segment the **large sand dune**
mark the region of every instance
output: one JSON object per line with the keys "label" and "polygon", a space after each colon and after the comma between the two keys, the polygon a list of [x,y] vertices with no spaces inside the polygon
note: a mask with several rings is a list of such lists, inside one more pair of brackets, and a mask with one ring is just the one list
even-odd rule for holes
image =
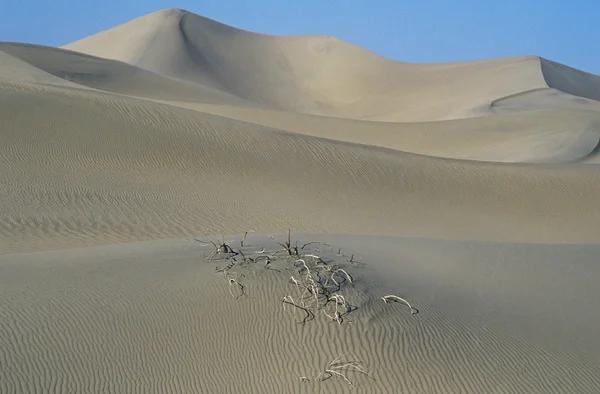
{"label": "large sand dune", "polygon": [[[551,81],[571,94],[598,97],[588,92],[600,90],[600,79],[589,76],[572,78],[573,70],[554,72],[555,64],[532,56],[465,63],[420,65],[394,62],[329,36],[282,37],[266,36],[239,30],[181,10],[163,10],[137,19],[109,30],[65,46],[68,49],[130,63],[164,75],[213,87],[247,99],[279,109],[334,116],[377,120],[412,121],[450,119],[489,113],[489,103],[499,98],[534,89],[552,87],[545,74],[552,73]],[[574,75],[583,75],[575,70]]]}
{"label": "large sand dune", "polygon": [[[481,393],[600,393],[599,324],[596,256],[600,234],[598,147],[600,136],[600,77],[534,56],[449,64],[413,64],[391,61],[329,36],[273,37],[240,30],[181,10],[163,10],[60,48],[0,42],[0,300],[0,392],[342,392],[348,387],[341,379],[313,380],[327,361],[346,350],[365,362],[374,379],[352,375],[356,392]],[[321,319],[303,327],[281,311],[290,273],[246,267],[243,282],[252,297],[233,300],[226,281],[205,258],[209,250],[184,237],[242,233],[252,229],[247,252],[275,247],[263,234],[283,232],[290,228],[305,240],[316,239],[343,248],[345,255],[322,251],[346,264],[357,280],[344,291],[359,307],[343,325]],[[419,315],[378,299],[387,292],[406,297],[419,308]],[[365,266],[345,261],[354,253]]]}

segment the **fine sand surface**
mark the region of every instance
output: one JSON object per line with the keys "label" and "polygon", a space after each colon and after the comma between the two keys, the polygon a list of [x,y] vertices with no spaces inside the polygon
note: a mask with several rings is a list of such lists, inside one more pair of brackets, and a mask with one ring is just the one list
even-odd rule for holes
{"label": "fine sand surface", "polygon": [[[599,297],[600,181],[600,77],[534,56],[445,64],[411,64],[392,61],[329,36],[274,37],[240,30],[181,10],[162,10],[60,48],[18,43],[0,44],[0,392],[130,392],[199,393],[241,392],[540,393],[600,393]],[[357,307],[339,324],[317,311],[314,321],[296,325],[289,305],[285,312],[281,299],[297,290],[289,277],[307,274],[280,256],[267,269],[263,263],[233,265],[226,274],[215,271],[228,261],[207,261],[211,249],[192,240],[251,231],[243,249],[246,254],[279,247],[266,233],[283,241],[288,227],[304,241],[328,242],[333,248],[304,249],[344,268],[355,278],[339,291]],[[315,380],[326,363],[343,353],[362,361],[369,376],[349,372],[352,388],[341,379]],[[420,311],[415,315],[402,303],[386,304],[379,298],[389,293],[405,298]],[[248,295],[236,298],[229,293],[231,277],[242,283]]]}
{"label": "fine sand surface", "polygon": [[[261,268],[262,264],[246,269],[236,269],[248,295],[235,299],[230,295],[227,279],[214,268],[225,264],[205,262],[209,250],[192,240],[168,241],[5,255],[0,257],[2,296],[0,300],[0,358],[2,365],[1,392],[92,392],[313,393],[317,392],[400,393],[596,393],[600,388],[600,311],[597,307],[598,247],[428,240],[388,237],[303,235],[300,240],[323,239],[347,253],[361,251],[354,257],[365,265],[345,263],[355,282],[341,292],[358,308],[340,324],[328,321],[322,312],[305,325],[295,323],[292,311],[282,309],[282,296],[295,293],[295,287],[287,281],[292,272]],[[354,388],[337,378],[318,383],[313,380],[328,362],[343,353],[362,361],[371,377],[348,372]],[[268,238],[250,234],[245,245],[246,253],[276,246]],[[413,314],[401,303],[385,304],[379,298],[390,293],[406,298],[420,313]],[[336,259],[335,253],[321,253],[326,258]]]}

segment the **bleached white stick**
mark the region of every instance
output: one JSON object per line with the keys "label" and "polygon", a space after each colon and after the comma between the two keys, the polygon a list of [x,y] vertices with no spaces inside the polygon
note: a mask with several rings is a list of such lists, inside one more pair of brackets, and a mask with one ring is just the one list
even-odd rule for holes
{"label": "bleached white stick", "polygon": [[398,296],[394,295],[387,295],[380,298],[387,304],[388,303],[389,303],[390,298],[391,299],[399,301],[407,305],[410,309],[411,314],[415,314],[419,312],[418,311],[417,309],[412,307],[408,301]]}

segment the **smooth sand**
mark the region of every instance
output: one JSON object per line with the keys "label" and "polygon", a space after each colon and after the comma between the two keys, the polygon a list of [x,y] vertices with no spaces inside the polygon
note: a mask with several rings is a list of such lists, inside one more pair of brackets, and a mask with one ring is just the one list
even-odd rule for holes
{"label": "smooth sand", "polygon": [[[357,392],[482,393],[590,393],[600,391],[600,348],[596,257],[600,235],[598,147],[600,125],[600,78],[538,57],[511,58],[465,63],[428,65],[393,62],[329,36],[271,37],[235,29],[180,10],[163,10],[61,48],[0,42],[0,202],[0,392],[340,392],[349,387],[341,380],[313,381],[327,360],[347,351],[365,362],[374,379],[353,375]],[[273,247],[264,235],[290,229],[357,255],[365,265],[350,265],[357,280],[347,293],[359,307],[342,326],[322,319],[301,327],[282,312],[281,298],[290,289],[285,276],[261,269],[243,278],[251,297],[235,300],[229,296],[227,282],[206,259],[207,249],[187,237],[255,231],[248,239],[248,248]],[[421,312],[413,316],[399,305],[387,306],[378,297],[390,292],[409,299]]]}

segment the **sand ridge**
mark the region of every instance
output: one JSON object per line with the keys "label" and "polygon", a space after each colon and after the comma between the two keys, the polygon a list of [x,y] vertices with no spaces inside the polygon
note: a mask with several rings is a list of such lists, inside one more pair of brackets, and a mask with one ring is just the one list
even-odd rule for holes
{"label": "sand ridge", "polygon": [[[576,97],[548,88],[530,91],[496,100],[489,107],[500,116],[486,116],[442,122],[369,122],[285,112],[265,108],[227,93],[201,85],[173,80],[126,64],[52,48],[15,44],[0,44],[4,51],[36,68],[40,74],[46,75],[49,84],[94,89],[100,91],[138,97],[289,131],[362,144],[380,146],[408,152],[450,158],[506,162],[570,162],[588,159],[595,146],[599,104],[595,101]],[[5,69],[8,81],[11,75],[9,67]]]}
{"label": "sand ridge", "polygon": [[[145,101],[75,90],[23,88],[7,85],[2,104],[5,123],[1,158],[13,165],[2,173],[4,210],[2,230],[8,250],[74,243],[83,244],[191,235],[198,232],[211,233],[237,231],[252,225],[260,231],[288,228],[292,217],[298,231],[312,231],[430,236],[448,238],[447,223],[462,223],[459,231],[452,232],[453,238],[508,240],[530,242],[592,242],[600,229],[594,208],[598,174],[594,165],[511,165],[442,159],[270,129],[263,126]],[[22,115],[33,103],[39,107],[34,117]]]}
{"label": "sand ridge", "polygon": [[[534,89],[548,88],[550,79],[577,96],[579,91],[599,89],[598,78],[584,77],[572,84],[566,79],[554,76],[548,79],[542,69],[542,59],[533,56],[447,64],[413,64],[390,61],[358,47],[329,36],[306,36],[280,37],[257,34],[236,29],[182,10],[169,9],[150,14],[68,45],[63,48],[126,62],[168,76],[216,88],[240,97],[278,109],[339,117],[394,121],[414,121],[450,119],[487,114],[489,103],[499,98]],[[544,59],[544,69],[551,66]]]}

